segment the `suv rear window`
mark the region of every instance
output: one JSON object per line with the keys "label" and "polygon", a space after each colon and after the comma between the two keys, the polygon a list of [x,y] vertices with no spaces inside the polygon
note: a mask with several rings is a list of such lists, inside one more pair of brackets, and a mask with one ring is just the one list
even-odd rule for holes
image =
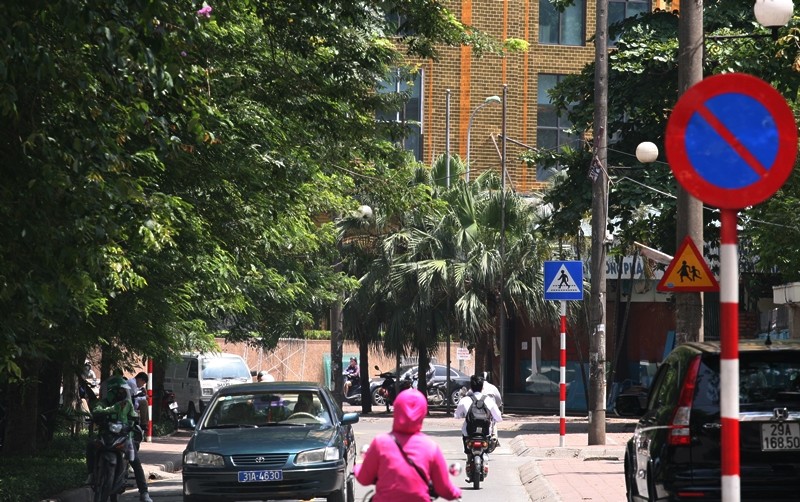
{"label": "suv rear window", "polygon": [[[741,411],[760,410],[769,410],[781,405],[800,404],[800,362],[795,351],[757,351],[740,353],[739,362],[739,383],[740,407]],[[694,400],[694,408],[715,414],[719,414],[719,398],[720,392],[719,361],[718,357],[704,356],[697,378],[697,388]]]}

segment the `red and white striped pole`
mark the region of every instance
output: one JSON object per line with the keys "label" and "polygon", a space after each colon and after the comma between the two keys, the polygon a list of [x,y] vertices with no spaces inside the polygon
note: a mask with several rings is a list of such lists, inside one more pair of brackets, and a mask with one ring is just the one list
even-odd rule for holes
{"label": "red and white striped pole", "polygon": [[721,347],[720,370],[721,455],[722,497],[723,502],[740,502],[740,447],[739,409],[738,300],[738,256],[737,209],[721,209],[720,291],[720,343]]}
{"label": "red and white striped pole", "polygon": [[565,447],[566,421],[565,413],[566,407],[566,316],[567,302],[561,299],[560,306],[560,312],[561,316],[560,327],[560,381],[559,385],[560,405],[560,415],[559,428],[560,432],[559,447]]}
{"label": "red and white striped pole", "polygon": [[146,392],[147,394],[148,414],[147,433],[146,442],[152,442],[153,416],[153,364],[152,359],[148,359],[147,361],[148,383]]}

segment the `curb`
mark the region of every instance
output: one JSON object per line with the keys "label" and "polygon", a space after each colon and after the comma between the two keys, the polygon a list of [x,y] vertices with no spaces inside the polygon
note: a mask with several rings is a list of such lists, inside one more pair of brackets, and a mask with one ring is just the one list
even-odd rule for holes
{"label": "curb", "polygon": [[532,461],[525,464],[519,468],[519,474],[522,485],[526,490],[530,498],[531,502],[561,502],[561,499],[553,489],[549,482],[542,474],[537,461]]}

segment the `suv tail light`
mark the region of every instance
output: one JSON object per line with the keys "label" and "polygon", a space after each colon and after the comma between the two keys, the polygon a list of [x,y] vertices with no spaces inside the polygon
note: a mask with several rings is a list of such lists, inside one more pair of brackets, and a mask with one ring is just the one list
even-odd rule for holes
{"label": "suv tail light", "polygon": [[684,379],[675,411],[670,422],[670,430],[668,440],[668,444],[671,446],[689,445],[691,441],[689,424],[693,400],[696,384],[696,380],[700,364],[700,357],[699,355],[690,360]]}

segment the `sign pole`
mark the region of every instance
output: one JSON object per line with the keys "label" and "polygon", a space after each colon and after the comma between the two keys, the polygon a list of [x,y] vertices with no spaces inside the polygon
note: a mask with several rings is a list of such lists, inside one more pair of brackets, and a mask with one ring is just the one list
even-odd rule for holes
{"label": "sign pole", "polygon": [[727,502],[738,502],[740,498],[740,441],[739,412],[738,307],[738,258],[737,209],[721,209],[720,290],[720,342],[721,347],[720,368],[721,459],[722,487],[722,499]]}
{"label": "sign pole", "polygon": [[146,393],[147,397],[148,415],[148,421],[146,425],[147,429],[147,433],[146,442],[152,442],[153,428],[153,360],[149,357],[147,361],[148,383]]}
{"label": "sign pole", "polygon": [[565,446],[566,422],[566,334],[566,318],[567,304],[566,300],[560,300],[560,307],[560,383],[559,387],[560,401],[560,416],[559,426],[560,433],[559,444],[560,448]]}

